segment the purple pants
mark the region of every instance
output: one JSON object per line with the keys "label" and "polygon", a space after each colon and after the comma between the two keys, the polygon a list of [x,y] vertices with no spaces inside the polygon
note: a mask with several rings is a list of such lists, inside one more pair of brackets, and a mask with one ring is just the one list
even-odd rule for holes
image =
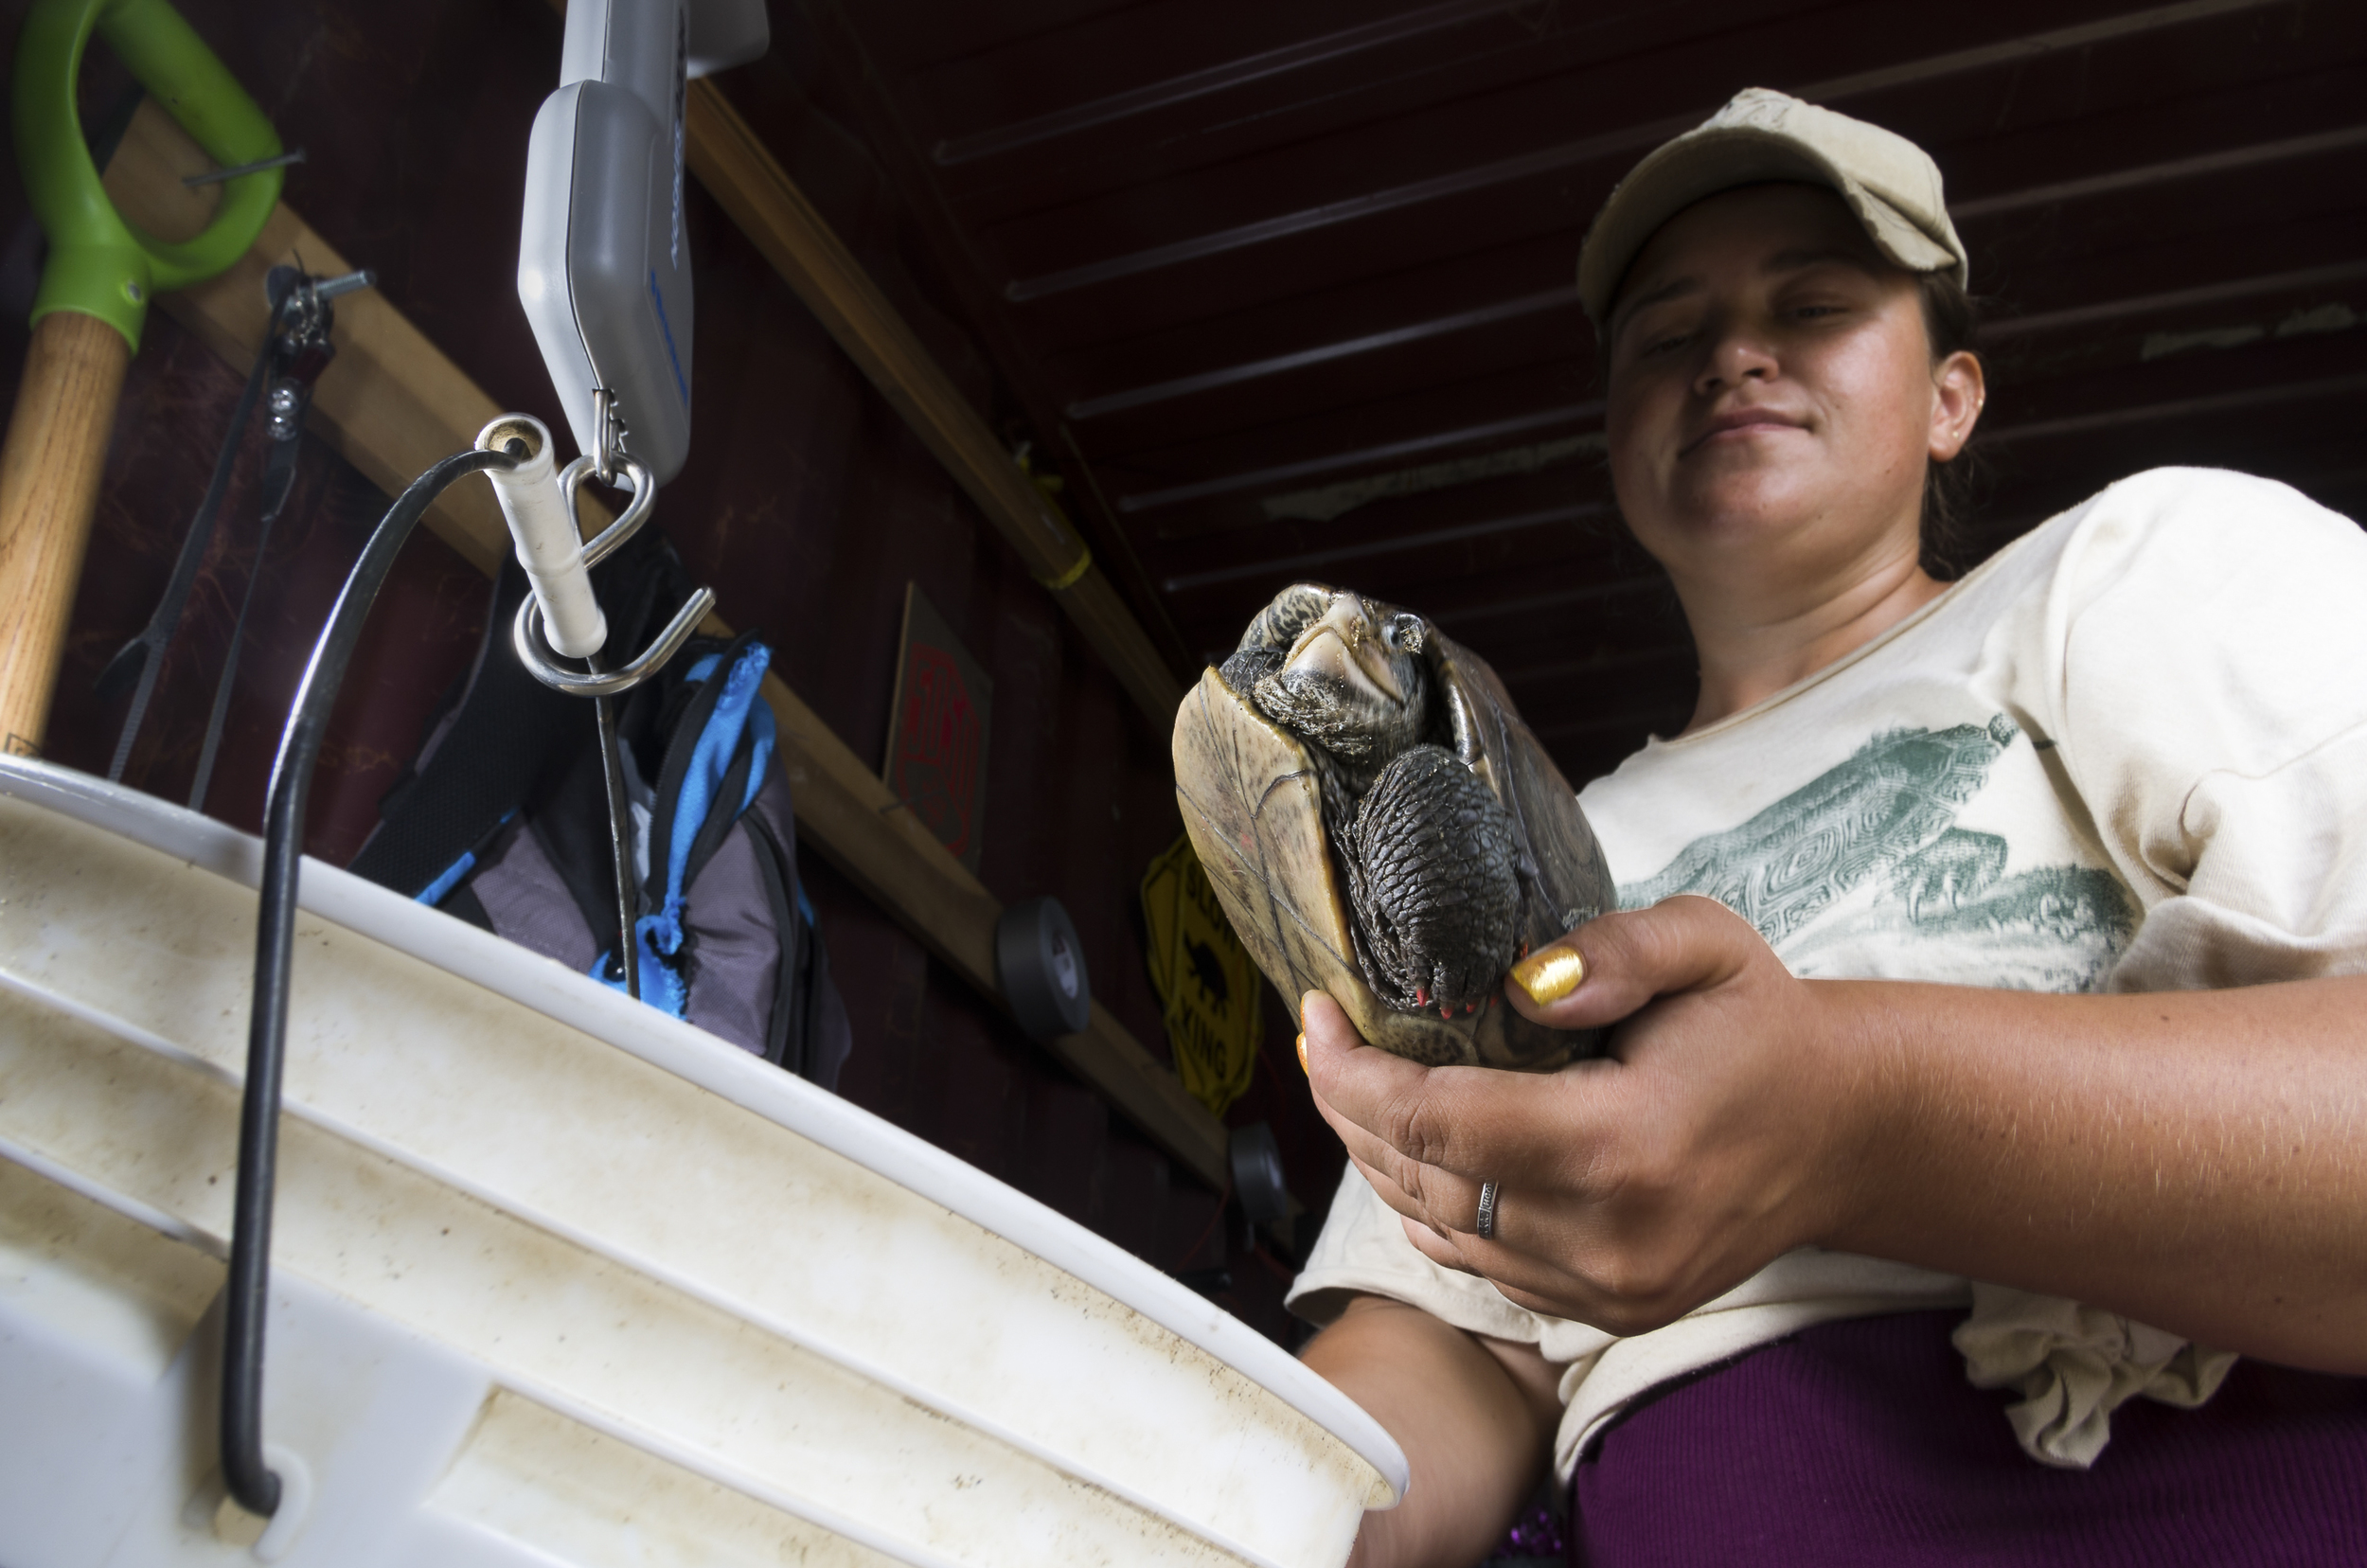
{"label": "purple pants", "polygon": [[1961,1311],[1906,1313],[1821,1326],[1657,1392],[1599,1437],[1574,1478],[1570,1561],[1597,1568],[1750,1562],[1755,1568],[1814,1563],[1949,1564],[2367,1564],[2367,1381],[2240,1362],[2213,1399],[2191,1412],[2135,1399],[2113,1413],[2111,1443],[2088,1472],[2044,1468],[2020,1452],[2003,1413],[2013,1396],[1972,1388],[1949,1337]]}

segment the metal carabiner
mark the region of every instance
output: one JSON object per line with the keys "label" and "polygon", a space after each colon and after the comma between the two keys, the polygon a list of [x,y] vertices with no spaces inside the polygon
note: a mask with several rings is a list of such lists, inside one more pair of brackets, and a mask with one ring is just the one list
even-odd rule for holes
{"label": "metal carabiner", "polygon": [[[581,559],[586,568],[596,565],[629,541],[651,514],[657,489],[648,469],[635,458],[619,457],[616,464],[632,491],[632,501],[611,525],[583,546]],[[577,517],[577,495],[585,478],[598,475],[604,484],[614,485],[616,474],[600,475],[596,459],[588,454],[572,461],[559,473],[559,484],[568,516]]]}
{"label": "metal carabiner", "polygon": [[593,426],[595,434],[593,448],[585,456],[604,484],[614,485],[616,468],[623,459],[621,441],[623,434],[622,422],[614,392],[605,386],[593,389]]}

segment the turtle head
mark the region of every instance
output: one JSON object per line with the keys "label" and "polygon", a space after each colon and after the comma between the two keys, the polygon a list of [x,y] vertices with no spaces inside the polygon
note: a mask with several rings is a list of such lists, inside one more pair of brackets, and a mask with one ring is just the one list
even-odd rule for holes
{"label": "turtle head", "polygon": [[1300,630],[1278,669],[1255,681],[1256,701],[1272,718],[1347,760],[1376,769],[1423,739],[1430,726],[1431,677],[1423,653],[1429,628],[1420,617],[1344,590],[1335,595],[1326,612]]}

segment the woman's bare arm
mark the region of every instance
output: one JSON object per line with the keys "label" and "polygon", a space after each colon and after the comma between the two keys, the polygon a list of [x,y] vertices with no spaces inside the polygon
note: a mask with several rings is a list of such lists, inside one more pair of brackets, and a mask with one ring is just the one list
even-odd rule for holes
{"label": "woman's bare arm", "polygon": [[1406,1304],[1376,1296],[1357,1296],[1339,1319],[1307,1346],[1302,1359],[1372,1414],[1406,1452],[1412,1479],[1406,1498],[1396,1509],[1367,1514],[1350,1568],[1468,1568],[1498,1543],[1542,1472],[1560,1411],[1556,1370],[1530,1345],[1475,1336]]}
{"label": "woman's bare arm", "polygon": [[[1561,1027],[1620,1023],[1612,1058],[1541,1079],[1469,1069],[1426,1069],[1363,1047],[1327,997],[1306,1007],[1310,1068],[1320,1104],[1381,1197],[1406,1216],[1413,1243],[1439,1263],[1485,1274],[1516,1302],[1624,1333],[1658,1327],[1738,1283],[1782,1252],[1809,1242],[2101,1305],[2205,1344],[2309,1367],[2367,1373],[2367,978],[2323,979],[2217,991],[2082,996],[1792,978],[1747,923],[1709,900],[1682,898],[1592,923],[1566,939],[1585,955],[1588,978],[1563,1001],[1520,1009]],[[1480,1181],[1501,1186],[1497,1239],[1473,1235]]]}

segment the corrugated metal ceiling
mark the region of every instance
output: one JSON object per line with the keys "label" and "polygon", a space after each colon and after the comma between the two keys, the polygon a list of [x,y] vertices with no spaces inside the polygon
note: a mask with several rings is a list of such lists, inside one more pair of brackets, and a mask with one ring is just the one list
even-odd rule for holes
{"label": "corrugated metal ceiling", "polygon": [[1021,424],[1077,480],[1074,508],[1141,612],[1189,662],[1223,649],[1273,589],[1300,576],[1341,581],[1416,606],[1491,659],[1574,780],[1592,775],[1690,710],[1692,655],[1663,579],[1619,530],[1599,460],[1600,397],[1571,273],[1584,223],[1634,159],[1747,85],[1775,86],[1901,131],[1937,156],[1993,317],[1989,499],[1972,544],[1976,556],[2120,474],[2162,462],[2228,463],[2286,479],[2358,516],[2367,486],[2359,447],[2367,353],[2367,6],[2275,0],[2009,0],[1958,7],[1774,0],[1450,0],[1419,6],[1386,0],[817,0],[828,69],[863,73],[872,134],[1024,410]]}

